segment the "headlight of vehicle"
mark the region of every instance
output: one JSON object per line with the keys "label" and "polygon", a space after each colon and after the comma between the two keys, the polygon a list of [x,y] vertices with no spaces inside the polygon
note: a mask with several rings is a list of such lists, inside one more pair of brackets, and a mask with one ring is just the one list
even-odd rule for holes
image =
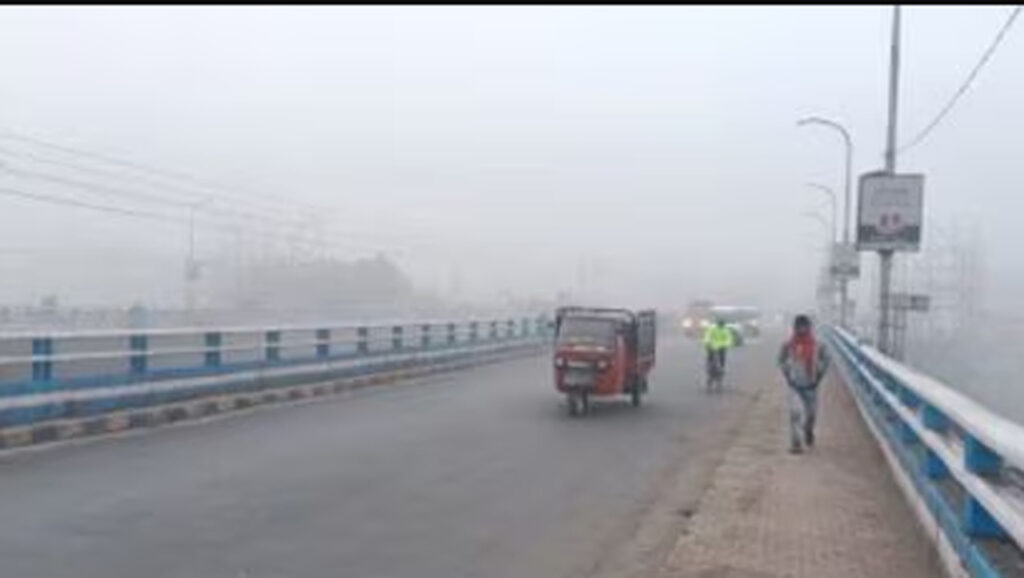
{"label": "headlight of vehicle", "polygon": [[556,358],[555,356],[554,364],[556,368],[564,368],[566,364],[566,360],[564,357],[558,356]]}
{"label": "headlight of vehicle", "polygon": [[603,371],[609,368],[609,364],[608,360],[604,359],[599,359],[596,363],[596,367],[599,371]]}

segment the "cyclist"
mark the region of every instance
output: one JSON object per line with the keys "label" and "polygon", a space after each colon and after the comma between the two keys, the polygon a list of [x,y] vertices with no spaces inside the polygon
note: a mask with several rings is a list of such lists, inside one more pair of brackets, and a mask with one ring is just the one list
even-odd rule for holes
{"label": "cyclist", "polygon": [[720,374],[724,374],[726,362],[726,353],[728,349],[734,346],[734,337],[731,329],[726,327],[724,319],[718,317],[714,323],[707,328],[704,334],[703,341],[707,354],[707,359],[709,370],[712,366],[711,364],[717,361],[720,370]]}

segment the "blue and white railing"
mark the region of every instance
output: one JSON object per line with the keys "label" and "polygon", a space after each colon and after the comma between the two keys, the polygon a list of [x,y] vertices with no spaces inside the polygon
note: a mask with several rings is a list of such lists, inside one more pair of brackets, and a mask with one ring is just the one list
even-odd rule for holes
{"label": "blue and white railing", "polygon": [[373,324],[242,328],[75,332],[42,334],[0,334],[0,429],[54,420],[70,419],[211,396],[283,387],[315,381],[360,376],[421,365],[437,364],[497,354],[543,343],[548,339],[548,323],[543,316],[479,320],[395,322]]}
{"label": "blue and white railing", "polygon": [[938,545],[949,569],[961,574],[986,577],[1024,576],[1024,484],[1024,427],[996,414],[940,382],[891,359],[841,329],[832,329],[828,336],[841,361],[840,367],[867,421],[880,440],[893,468],[926,527],[935,528]]}

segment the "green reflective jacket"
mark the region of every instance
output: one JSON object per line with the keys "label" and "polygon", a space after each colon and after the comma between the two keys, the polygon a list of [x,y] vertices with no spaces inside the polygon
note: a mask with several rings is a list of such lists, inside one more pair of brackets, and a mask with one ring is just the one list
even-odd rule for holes
{"label": "green reflective jacket", "polygon": [[732,330],[727,327],[720,327],[716,325],[712,325],[705,330],[703,341],[704,345],[708,348],[715,350],[727,349],[734,346],[734,338]]}

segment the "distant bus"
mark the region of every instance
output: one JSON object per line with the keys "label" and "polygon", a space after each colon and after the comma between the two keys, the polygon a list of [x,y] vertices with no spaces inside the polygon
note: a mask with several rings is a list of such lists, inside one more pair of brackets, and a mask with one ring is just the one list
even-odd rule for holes
{"label": "distant bus", "polygon": [[757,337],[760,333],[761,312],[759,308],[748,306],[714,306],[711,310],[711,315],[715,318],[721,318],[729,325],[741,332],[744,337]]}

